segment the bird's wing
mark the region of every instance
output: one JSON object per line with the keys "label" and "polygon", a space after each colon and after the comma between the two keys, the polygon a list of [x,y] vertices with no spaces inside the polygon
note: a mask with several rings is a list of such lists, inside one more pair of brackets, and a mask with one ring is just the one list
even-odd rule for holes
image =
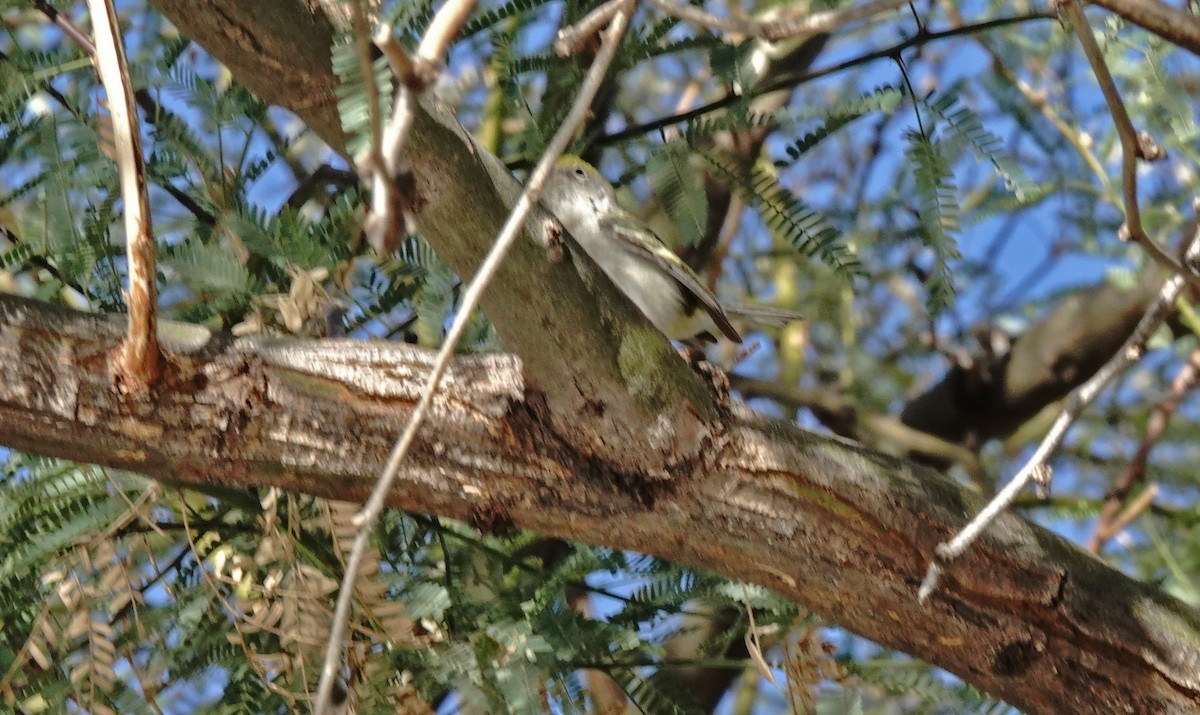
{"label": "bird's wing", "polygon": [[692,296],[709,315],[715,324],[726,337],[735,342],[741,342],[741,337],[731,324],[724,310],[715,296],[703,284],[697,275],[655,235],[651,234],[652,238],[649,246],[638,240],[639,230],[648,230],[637,223],[635,219],[625,214],[602,217],[600,224],[602,230],[609,230],[624,249],[641,258],[652,262],[667,272]]}

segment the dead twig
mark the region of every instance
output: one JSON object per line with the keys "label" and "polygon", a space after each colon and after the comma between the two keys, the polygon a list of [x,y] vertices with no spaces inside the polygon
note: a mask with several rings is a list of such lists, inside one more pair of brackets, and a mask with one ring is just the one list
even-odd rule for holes
{"label": "dead twig", "polygon": [[602,37],[601,46],[569,112],[540,159],[485,260],[463,294],[460,306],[439,352],[408,423],[389,456],[382,474],[365,506],[356,518],[357,533],[347,561],[324,659],[313,713],[322,715],[328,706],[339,664],[354,591],[354,584],[369,547],[369,541],[403,461],[431,405],[438,386],[461,337],[482,294],[519,234],[529,212],[536,204],[542,186],[558,158],[567,148],[588,114],[593,99],[601,84],[632,14],[632,0],[626,0],[626,5],[616,13]]}
{"label": "dead twig", "polygon": [[1200,277],[1189,267],[1182,265],[1172,256],[1147,235],[1142,224],[1138,197],[1137,160],[1158,161],[1166,156],[1145,131],[1139,133],[1134,127],[1080,3],[1075,0],[1063,0],[1058,5],[1073,27],[1107,104],[1120,140],[1122,152],[1121,174],[1125,220],[1118,235],[1121,239],[1138,243],[1153,260],[1172,274],[1180,274],[1192,285],[1200,287]]}
{"label": "dead twig", "polygon": [[[1195,387],[1200,377],[1200,350],[1194,350],[1175,376],[1166,398],[1154,406],[1147,422],[1144,437],[1123,473],[1106,495],[1101,513],[1087,548],[1093,553],[1099,553],[1107,541],[1131,522],[1125,518],[1133,505],[1122,510],[1122,506],[1136,484],[1144,480],[1149,453],[1161,438],[1172,416],[1177,410],[1185,395]],[[1152,491],[1152,486],[1142,494]]]}
{"label": "dead twig", "polygon": [[127,336],[115,360],[115,369],[121,388],[128,391],[138,391],[147,388],[157,380],[161,367],[162,357],[157,338],[156,315],[157,292],[155,266],[155,244],[151,224],[144,163],[134,97],[115,9],[111,0],[88,0],[96,42],[96,53],[93,58],[106,92],[114,130],[115,148],[124,207],[129,285],[127,297],[129,324]]}
{"label": "dead twig", "polygon": [[[1158,296],[1122,347],[1095,375],[1069,395],[1065,406],[1032,456],[1017,474],[954,538],[937,546],[935,559],[930,565],[918,592],[918,598],[922,603],[931,595],[947,563],[957,558],[1008,508],[1019,493],[1031,482],[1048,480],[1050,475],[1049,458],[1060,445],[1071,425],[1109,383],[1128,366],[1140,358],[1150,337],[1172,311],[1185,283],[1183,275],[1175,274],[1166,280]],[[1200,228],[1196,228],[1187,241],[1185,262],[1189,263],[1200,256]]]}

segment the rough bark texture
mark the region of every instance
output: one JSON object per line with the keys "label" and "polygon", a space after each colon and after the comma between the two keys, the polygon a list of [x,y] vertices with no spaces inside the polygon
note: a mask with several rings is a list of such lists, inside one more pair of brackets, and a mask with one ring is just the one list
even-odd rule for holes
{"label": "rough bark texture", "polygon": [[[1157,289],[1144,284],[1134,288],[1102,286],[1059,307],[1014,343],[1012,351],[1002,356],[976,355],[973,365],[952,367],[941,381],[907,405],[900,419],[906,424],[949,441],[977,445],[991,437],[1002,437],[1091,376],[1122,342]],[[316,0],[273,0],[250,4],[234,0],[151,0],[152,4],[183,31],[229,67],[235,76],[263,99],[293,111],[336,151],[346,151],[336,109],[336,79],[328,63],[333,27]],[[523,356],[527,378],[539,383],[551,398],[569,401],[592,415],[599,411],[584,397],[572,394],[565,374],[596,375],[597,382],[617,386],[622,377],[598,375],[595,364],[614,364],[610,361],[593,360],[592,346],[620,344],[609,336],[580,333],[596,326],[586,307],[595,304],[579,294],[542,257],[519,246],[507,271],[488,293],[484,309],[515,352]],[[500,222],[484,198],[512,199],[513,185],[479,151],[423,111],[417,118],[424,128],[442,127],[428,142],[417,145],[411,158],[414,172],[431,185],[418,212],[433,211],[420,225],[443,258],[462,275],[472,274]],[[595,434],[601,443],[591,448],[597,455],[621,458],[626,437],[644,434],[639,428],[613,435]],[[560,365],[542,363],[560,353],[574,370],[562,371]],[[645,425],[636,410],[626,409],[626,425]],[[539,330],[530,330],[527,318],[539,314]],[[666,366],[673,379],[652,383],[665,384],[683,377]],[[475,168],[446,175],[445,168]],[[702,400],[695,393],[691,382],[688,399]],[[689,450],[694,458],[702,439]],[[572,425],[558,425],[569,434]]]}
{"label": "rough bark texture", "polygon": [[[529,220],[530,237],[516,243],[484,296],[482,306],[508,347],[524,359],[525,376],[543,390],[559,435],[579,450],[625,469],[664,468],[699,458],[719,436],[709,431],[717,414],[710,395],[679,359],[667,342],[608,281],[583,281],[574,266],[587,257],[554,263],[536,237],[544,225],[538,215]],[[169,0],[156,4],[169,19],[202,44],[266,101],[280,104],[297,113],[336,150],[345,151],[344,138],[337,126],[335,80],[328,65],[332,31],[326,18],[298,2],[243,3],[224,0],[199,3]],[[496,158],[475,143],[445,109],[427,101],[418,107],[405,147],[416,193],[408,198],[421,233],[459,276],[472,277],[496,238],[519,191],[518,183]],[[281,64],[296,58],[293,77],[277,82]],[[289,11],[302,16],[290,23],[285,17]]]}
{"label": "rough bark texture", "polygon": [[[582,456],[556,435],[543,397],[526,384],[516,357],[459,358],[389,502],[397,508],[458,518],[486,530],[520,527],[564,538],[653,554],[769,586],[857,633],[928,660],[1031,713],[1184,713],[1200,706],[1200,614],[1149,586],[1132,581],[1049,532],[1009,516],[951,569],[931,603],[921,608],[914,594],[934,547],[980,506],[976,498],[939,473],[780,422],[740,413],[729,418],[727,444],[712,452],[712,464],[675,471],[667,480],[614,470],[603,462]],[[109,359],[123,336],[121,321],[0,296],[0,357],[7,370],[0,386],[0,442],[30,452],[140,471],[184,484],[269,485],[345,500],[362,500],[370,491],[392,441],[410,412],[431,356],[409,345],[212,337],[201,329],[167,325],[163,337],[170,364],[154,395],[122,398],[113,390]]]}
{"label": "rough bark texture", "polygon": [[1200,56],[1200,20],[1185,10],[1171,7],[1169,3],[1152,0],[1092,0],[1091,3],[1109,10],[1129,21],[1167,40]]}
{"label": "rough bark texture", "polygon": [[[1193,712],[1200,706],[1200,614],[1148,587],[1129,580],[1049,533],[1009,516],[950,570],[928,607],[918,607],[914,593],[934,548],[980,506],[975,498],[938,473],[785,424],[725,414],[658,336],[626,335],[632,309],[601,286],[598,299],[567,264],[552,264],[532,241],[521,242],[483,307],[515,353],[522,357],[459,359],[391,499],[392,506],[462,519],[489,530],[515,525],[550,535],[659,555],[772,587],[854,632],[928,660],[1032,713]],[[120,402],[111,389],[108,361],[122,334],[122,324],[5,297],[0,300],[0,443],[32,452],[126,468],[188,484],[270,485],[348,500],[364,498],[413,403],[430,355],[409,347],[332,341],[231,340],[170,326],[164,340],[171,357],[164,382],[141,402]],[[264,99],[294,111],[336,150],[344,151],[329,63],[330,25],[316,0],[152,0],[153,4]],[[490,243],[512,195],[512,180],[438,112],[421,109],[408,156],[419,190],[416,220],[438,251],[461,275],[470,275]]]}

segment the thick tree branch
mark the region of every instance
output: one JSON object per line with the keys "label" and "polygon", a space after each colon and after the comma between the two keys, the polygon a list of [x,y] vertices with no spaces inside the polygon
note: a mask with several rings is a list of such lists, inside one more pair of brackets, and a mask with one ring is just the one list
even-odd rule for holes
{"label": "thick tree branch", "polygon": [[[1162,282],[1160,277],[1132,290],[1109,286],[1067,301],[1015,343],[1011,354],[967,368],[953,368],[944,380],[905,407],[902,422],[950,441],[974,443],[1008,433],[1093,374],[1129,334]],[[235,0],[206,0],[202,13],[192,0],[152,0],[154,6],[229,67],[235,76],[266,101],[291,109],[335,149],[344,150],[345,143],[336,112],[335,79],[328,62],[333,30],[326,16],[312,13],[300,0],[272,0],[270,14]],[[598,337],[584,311],[563,316],[581,297],[575,293],[556,295],[545,272],[553,270],[542,257],[516,251],[508,274],[485,300],[484,308],[514,351],[526,357],[525,373],[551,394],[574,389],[563,377],[541,378],[543,370],[553,375],[555,366],[538,363],[562,355],[560,367],[578,371],[594,384],[615,384],[587,364],[604,356],[583,347]],[[429,236],[442,256],[462,275],[472,274],[504,217],[480,204],[498,190],[481,180],[472,150],[462,151],[462,141],[422,111],[417,119],[428,121],[447,140],[430,139],[423,154],[412,161],[439,201],[425,208],[423,231],[445,226],[458,232]],[[546,345],[545,339],[563,331],[578,350]],[[534,314],[543,316],[539,331],[526,330],[521,321]],[[577,406],[591,415],[595,406],[578,399]],[[462,174],[444,171],[469,162]],[[506,198],[514,200],[517,190],[513,181]],[[624,424],[635,425],[639,422],[623,417]],[[611,444],[620,444],[620,436],[614,434]]]}
{"label": "thick tree branch", "polygon": [[972,355],[971,363],[952,366],[942,380],[907,404],[901,415],[902,423],[952,442],[978,446],[993,438],[1004,438],[1047,406],[1061,399],[1093,375],[1124,342],[1155,297],[1163,279],[1160,271],[1148,269],[1138,283],[1128,287],[1107,283],[1073,293],[1013,341],[1007,351]]}
{"label": "thick tree branch", "polygon": [[[676,464],[701,458],[705,450],[720,438],[719,415],[706,387],[690,372],[665,339],[599,271],[577,270],[579,262],[590,265],[585,254],[560,263],[549,260],[542,243],[532,238],[517,241],[480,303],[508,347],[524,359],[525,375],[543,391],[558,434],[581,451],[625,469],[656,468],[660,473]],[[156,4],[168,17],[205,46],[262,97],[297,112],[338,151],[346,150],[341,132],[327,131],[330,112],[337,119],[329,54],[332,32],[327,19],[317,25],[305,3],[275,0],[272,13],[262,14],[235,0],[211,0],[208,4],[223,21],[215,24],[191,2],[162,1]],[[408,212],[440,256],[460,276],[473,275],[499,233],[521,188],[500,161],[477,144],[450,114],[429,100],[416,104],[405,154],[416,188]],[[286,82],[265,80],[285,62],[295,66]],[[292,22],[281,19],[291,12],[303,14]]]}
{"label": "thick tree branch", "polygon": [[1174,8],[1168,3],[1157,0],[1090,0],[1091,4],[1102,7],[1178,46],[1200,56],[1200,18],[1185,11]]}
{"label": "thick tree branch", "polygon": [[[742,414],[731,419],[729,440],[710,465],[676,470],[666,480],[616,470],[575,450],[555,434],[544,397],[525,380],[516,357],[459,358],[389,502],[395,507],[461,519],[488,530],[512,527],[657,555],[769,586],[857,633],[936,663],[1028,712],[1185,712],[1200,706],[1200,614],[1153,588],[1127,579],[1051,533],[1007,515],[963,558],[925,609],[917,605],[914,591],[936,543],[950,536],[979,505],[977,497],[934,471],[799,429],[793,425]],[[139,471],[185,484],[268,485],[344,500],[364,500],[399,426],[407,419],[432,356],[426,351],[394,344],[211,336],[203,329],[168,324],[162,337],[170,361],[154,394],[136,403],[113,393],[105,357],[122,339],[120,321],[0,296],[0,356],[8,367],[0,386],[0,442],[25,451]]]}
{"label": "thick tree branch", "polygon": [[[551,535],[645,551],[769,585],[858,633],[939,664],[1030,712],[1181,712],[1195,709],[1200,687],[1200,616],[1155,590],[1124,578],[1043,531],[1008,516],[971,552],[925,610],[915,603],[915,588],[935,544],[955,531],[978,505],[953,483],[912,465],[801,432],[792,426],[744,418],[727,420],[724,442],[703,431],[714,415],[701,386],[658,341],[624,343],[618,327],[637,322],[629,306],[601,288],[602,320],[595,321],[596,296],[580,286],[570,265],[549,263],[531,241],[519,246],[483,307],[523,365],[508,357],[460,361],[391,503],[395,506],[465,519],[483,527],[513,524]],[[42,315],[60,329],[20,332],[0,327],[0,336],[17,335],[24,374],[0,381],[0,439],[31,451],[133,468],[179,481],[270,484],[345,499],[363,499],[393,434],[411,409],[427,355],[397,346],[208,341],[179,356],[154,403],[109,405],[95,369],[55,372],[47,367],[68,357],[86,363],[110,338],[111,325],[101,319]],[[328,52],[333,33],[326,18],[301,0],[244,3],[237,0],[151,0],[263,99],[294,111],[334,148],[344,152]],[[461,275],[472,274],[516,193],[515,181],[447,119],[422,107],[409,156],[420,191],[417,220],[440,254]],[[690,456],[677,464],[639,462],[651,433]],[[676,434],[650,432],[657,414]],[[36,378],[50,390],[39,394],[21,386]],[[52,333],[78,337],[46,345]],[[44,309],[21,303],[18,313]]]}

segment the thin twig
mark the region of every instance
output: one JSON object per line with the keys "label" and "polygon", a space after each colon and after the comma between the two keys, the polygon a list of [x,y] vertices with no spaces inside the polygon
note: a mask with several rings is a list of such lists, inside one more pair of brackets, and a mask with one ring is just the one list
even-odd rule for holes
{"label": "thin twig", "polygon": [[664,12],[694,25],[727,33],[771,41],[777,41],[798,36],[830,32],[846,25],[868,19],[875,15],[894,10],[907,4],[911,0],[873,0],[858,6],[812,14],[797,18],[786,18],[760,21],[712,14],[699,7],[674,0],[648,0]]}
{"label": "thin twig", "polygon": [[439,10],[425,32],[416,53],[419,73],[424,73],[429,67],[433,72],[440,68],[446,49],[470,14],[475,5],[475,0],[447,0]]}
{"label": "thin twig", "polygon": [[754,88],[746,93],[731,92],[716,100],[687,111],[637,124],[598,138],[595,143],[602,145],[611,145],[674,125],[681,124],[733,105],[745,98],[752,98],[786,89],[791,89],[800,84],[841,72],[881,59],[890,59],[905,50],[926,45],[930,42],[984,32],[1030,21],[1055,19],[1053,15],[1045,12],[1035,12],[1022,15],[1000,18],[935,32],[922,32],[888,47],[851,58],[833,65],[795,75],[789,75]]}
{"label": "thin twig", "polygon": [[1164,155],[1147,134],[1139,134],[1134,127],[1080,3],[1075,0],[1064,0],[1058,5],[1067,16],[1078,38],[1104,97],[1119,137],[1122,151],[1122,185],[1125,220],[1119,235],[1124,240],[1131,240],[1141,245],[1153,260],[1172,274],[1181,274],[1190,284],[1200,287],[1200,276],[1180,263],[1146,234],[1142,224],[1138,196],[1137,168],[1138,158],[1150,161],[1161,159]]}
{"label": "thin twig", "polygon": [[381,148],[383,122],[379,102],[379,93],[371,53],[371,36],[368,30],[368,20],[365,0],[354,0],[352,11],[352,23],[360,67],[365,82],[370,138],[369,155],[373,177],[384,184],[388,191],[392,191],[390,175],[381,169],[384,165]]}
{"label": "thin twig", "polygon": [[474,6],[474,0],[453,0],[443,5],[433,20],[414,61],[396,41],[392,28],[381,26],[375,36],[375,42],[386,58],[394,74],[400,81],[392,114],[378,142],[373,142],[371,163],[380,165],[371,168],[371,210],[362,227],[370,244],[381,253],[390,252],[409,227],[402,192],[398,190],[397,177],[409,174],[403,157],[403,149],[414,115],[414,103],[435,76],[446,48]]}
{"label": "thin twig", "polygon": [[[939,544],[935,549],[936,557],[929,567],[918,592],[919,601],[924,602],[934,590],[945,565],[962,554],[1001,513],[1008,508],[1017,495],[1032,481],[1045,479],[1049,473],[1048,460],[1061,443],[1071,425],[1113,379],[1141,356],[1148,340],[1174,308],[1185,282],[1181,275],[1175,274],[1166,280],[1155,303],[1149,308],[1122,347],[1096,374],[1070,394],[1063,409],[1034,453],[1018,473],[951,541]],[[1200,227],[1187,240],[1185,262],[1190,264],[1200,253]]]}
{"label": "thin twig", "polygon": [[632,0],[627,0],[627,5],[615,15],[603,36],[601,46],[570,111],[549,144],[486,258],[464,293],[458,310],[404,431],[391,452],[382,474],[370,498],[356,519],[358,531],[346,566],[323,663],[314,711],[318,715],[325,713],[341,659],[342,643],[348,622],[355,581],[366,553],[370,538],[403,461],[432,402],[434,394],[460,339],[483,292],[518,236],[528,213],[536,203],[540,191],[556,160],[569,146],[578,128],[586,118],[593,99],[601,84],[632,14]]}
{"label": "thin twig", "polygon": [[74,25],[70,20],[63,16],[45,0],[34,0],[34,6],[42,13],[65,34],[78,44],[88,55],[94,57],[96,53],[96,47],[86,33]]}
{"label": "thin twig", "polygon": [[[355,0],[352,9],[352,24],[360,67],[365,82],[369,130],[369,145],[365,150],[366,157],[361,156],[355,161],[371,189],[370,213],[364,221],[363,229],[370,243],[382,252],[392,241],[400,229],[393,175],[384,159],[383,148],[383,122],[374,68],[371,55],[371,39],[368,29],[368,18],[365,0]],[[391,32],[381,27],[380,39],[391,40]]]}
{"label": "thin twig", "polygon": [[1150,508],[1159,492],[1159,485],[1153,482],[1126,506],[1112,523],[1113,535],[1123,530]]}
{"label": "thin twig", "polygon": [[391,252],[408,229],[407,217],[401,204],[402,196],[395,190],[398,176],[408,173],[402,151],[414,116],[414,104],[417,100],[417,92],[411,79],[412,63],[404,49],[397,43],[390,27],[381,26],[376,34],[375,43],[382,51],[396,77],[401,80],[396,89],[396,97],[391,115],[383,131],[378,152],[382,157],[382,165],[372,168],[372,199],[370,212],[364,221],[363,230],[372,246],[382,255]]}
{"label": "thin twig", "polygon": [[592,11],[573,25],[562,28],[557,32],[553,50],[561,56],[566,56],[580,48],[584,40],[593,36],[609,23],[617,11],[624,5],[626,0],[610,0]]}
{"label": "thin twig", "polygon": [[129,283],[128,297],[129,321],[128,333],[115,365],[123,389],[133,391],[144,389],[156,382],[161,366],[161,355],[156,333],[156,301],[155,244],[151,224],[144,163],[134,97],[118,22],[112,0],[88,0],[96,41],[96,66],[105,89],[114,128],[115,148],[124,207]]}
{"label": "thin twig", "polygon": [[407,52],[395,39],[392,28],[385,26],[379,26],[374,39],[375,43],[385,57],[394,76],[403,83],[407,85],[413,84],[413,60],[408,56]]}
{"label": "thin twig", "polygon": [[994,69],[999,76],[1009,81],[1032,107],[1040,111],[1044,116],[1076,150],[1100,183],[1103,191],[1107,194],[1111,189],[1111,181],[1105,168],[1093,150],[1092,142],[1083,129],[1072,124],[1061,116],[1054,105],[1045,94],[1036,89],[1005,65],[1003,59],[984,43],[979,42],[991,56]]}
{"label": "thin twig", "polygon": [[1144,436],[1121,476],[1105,496],[1104,505],[1087,548],[1093,553],[1100,553],[1105,543],[1123,528],[1122,506],[1136,484],[1144,480],[1149,453],[1162,437],[1172,416],[1177,410],[1186,394],[1194,388],[1200,378],[1200,349],[1193,351],[1174,378],[1166,398],[1154,406],[1147,421]]}

